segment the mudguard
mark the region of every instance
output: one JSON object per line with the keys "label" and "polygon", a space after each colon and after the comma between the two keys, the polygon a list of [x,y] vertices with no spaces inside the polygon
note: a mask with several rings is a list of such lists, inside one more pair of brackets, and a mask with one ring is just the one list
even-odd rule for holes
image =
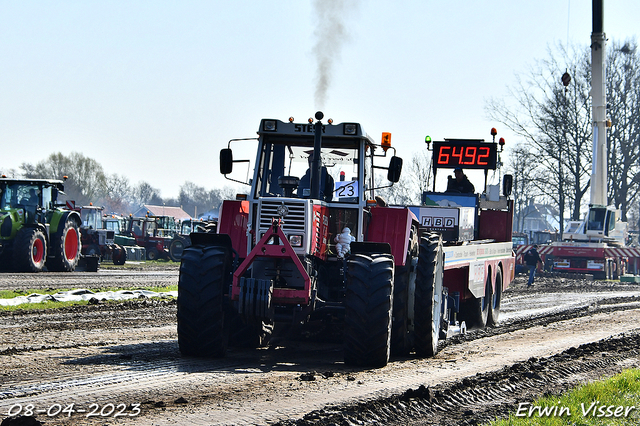
{"label": "mudguard", "polygon": [[[396,266],[404,266],[406,261],[406,256],[410,238],[410,234],[412,222],[415,217],[408,208],[384,207],[375,206],[371,208],[371,217],[366,231],[365,238],[365,242],[385,242],[389,244]],[[352,242],[352,250],[354,245]]]}

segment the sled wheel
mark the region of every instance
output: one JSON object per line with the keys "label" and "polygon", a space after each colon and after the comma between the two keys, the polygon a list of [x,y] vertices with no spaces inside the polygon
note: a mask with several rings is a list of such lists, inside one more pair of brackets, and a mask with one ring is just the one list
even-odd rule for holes
{"label": "sled wheel", "polygon": [[491,298],[491,302],[489,306],[489,313],[487,319],[487,326],[495,326],[498,324],[500,311],[502,291],[503,282],[501,269],[498,268],[496,275],[495,282],[495,291],[493,291]]}

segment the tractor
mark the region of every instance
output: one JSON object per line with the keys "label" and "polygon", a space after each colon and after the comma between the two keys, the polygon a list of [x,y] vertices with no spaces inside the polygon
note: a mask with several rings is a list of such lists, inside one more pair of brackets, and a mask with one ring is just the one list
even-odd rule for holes
{"label": "tractor", "polygon": [[123,265],[126,261],[126,249],[121,245],[115,243],[115,230],[104,229],[103,220],[103,207],[90,205],[75,208],[80,212],[82,223],[81,227],[82,251],[82,255],[80,265],[85,267],[89,271],[97,272],[100,262],[106,259],[111,259],[115,265]]}
{"label": "tractor", "polygon": [[172,261],[176,262],[180,261],[185,247],[191,245],[190,234],[194,232],[208,232],[215,233],[217,226],[217,219],[213,220],[206,220],[189,219],[181,221],[178,233],[174,235],[169,246],[169,255]]}
{"label": "tractor", "polygon": [[64,194],[64,183],[60,180],[34,179],[11,179],[2,177],[0,181],[0,266],[22,272],[41,272],[45,268],[50,271],[70,272],[75,270],[80,258],[81,248],[80,230],[81,220],[79,213],[67,207],[65,203],[58,203],[58,194]]}
{"label": "tractor", "polygon": [[162,228],[158,218],[153,216],[137,217],[130,215],[126,220],[125,230],[122,233],[123,235],[134,238],[136,245],[146,248],[146,260],[169,259],[169,255],[168,246],[171,241],[171,237],[166,236],[166,228]]}
{"label": "tractor", "polygon": [[[191,233],[191,246],[184,248],[180,266],[177,308],[179,350],[184,356],[223,357],[229,344],[256,347],[267,344],[275,325],[298,330],[314,323],[333,324],[341,331],[345,362],[351,365],[379,367],[387,364],[391,353],[404,355],[414,352],[419,356],[431,356],[437,352],[439,338],[461,329],[451,313],[457,304],[450,302],[443,283],[443,238],[437,233],[419,233],[420,223],[408,207],[389,207],[381,197],[376,197],[376,190],[394,185],[400,178],[402,162],[391,145],[391,133],[383,133],[381,143],[377,144],[364,131],[359,123],[351,122],[336,124],[330,119],[324,124],[322,111],[304,123],[266,119],[261,120],[257,139],[232,139],[220,155],[220,171],[228,179],[250,185],[248,193],[223,202],[216,233]],[[258,145],[252,177],[250,160],[234,159],[233,144],[241,152],[247,152],[249,143]]]}

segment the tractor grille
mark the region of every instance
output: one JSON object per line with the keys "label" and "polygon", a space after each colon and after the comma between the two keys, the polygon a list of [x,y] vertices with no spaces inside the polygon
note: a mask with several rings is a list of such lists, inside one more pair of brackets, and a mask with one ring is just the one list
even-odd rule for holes
{"label": "tractor grille", "polygon": [[260,229],[268,228],[272,222],[272,218],[279,218],[277,209],[284,204],[288,208],[288,213],[283,219],[283,224],[282,228],[285,233],[294,232],[303,233],[305,229],[305,210],[306,202],[304,201],[285,199],[287,200],[265,199],[261,199],[259,209],[260,213],[259,224]]}

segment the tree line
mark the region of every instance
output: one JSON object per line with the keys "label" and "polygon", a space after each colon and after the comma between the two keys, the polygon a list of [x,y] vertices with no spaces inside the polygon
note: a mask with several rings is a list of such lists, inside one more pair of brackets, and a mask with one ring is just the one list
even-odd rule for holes
{"label": "tree line", "polygon": [[108,174],[99,162],[80,153],[73,152],[67,156],[58,152],[35,164],[27,163],[22,163],[19,170],[8,170],[5,174],[11,177],[15,177],[39,179],[61,179],[66,175],[65,188],[65,200],[72,200],[79,206],[92,204],[98,206],[105,206],[105,213],[116,213],[126,215],[137,210],[144,204],[180,207],[193,217],[218,208],[224,200],[235,196],[235,189],[229,187],[208,189],[187,181],[180,188],[179,196],[175,198],[163,198],[159,190],[146,181],[142,181],[136,184],[132,184],[127,177],[116,174]]}
{"label": "tree line", "polygon": [[[549,50],[549,58],[537,62],[526,74],[517,76],[517,83],[509,89],[507,99],[492,99],[486,104],[489,117],[505,125],[521,138],[512,151],[508,170],[514,175],[514,196],[516,207],[516,215],[534,199],[557,208],[559,225],[562,231],[565,218],[578,221],[588,204],[592,162],[593,140],[591,84],[591,50],[589,46],[574,46],[570,49],[558,46],[556,50]],[[607,117],[612,125],[607,130],[607,181],[608,204],[614,205],[621,210],[623,220],[630,221],[629,225],[637,228],[640,224],[638,208],[640,185],[640,60],[635,39],[623,43],[612,41],[608,43],[606,61],[606,79]],[[566,71],[572,78],[565,88],[560,78]]]}

